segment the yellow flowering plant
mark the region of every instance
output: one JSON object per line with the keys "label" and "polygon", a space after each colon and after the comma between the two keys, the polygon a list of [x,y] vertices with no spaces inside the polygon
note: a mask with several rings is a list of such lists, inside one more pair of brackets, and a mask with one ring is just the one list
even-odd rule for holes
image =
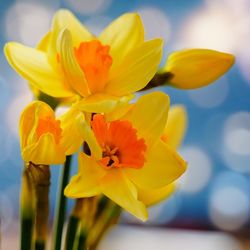
{"label": "yellow flowering plant", "polygon": [[66,10],[60,10],[55,15],[53,20],[51,29],[42,40],[37,48],[30,48],[21,44],[14,42],[7,43],[4,49],[6,57],[11,65],[17,72],[31,83],[31,85],[50,96],[60,98],[71,98],[75,96],[89,98],[94,101],[93,95],[97,94],[97,103],[101,99],[106,101],[115,99],[124,95],[128,95],[145,87],[154,75],[161,60],[163,40],[159,39],[155,39],[148,41],[144,41],[144,29],[140,18],[138,14],[132,13],[125,14],[114,21],[97,37],[90,33],[75,17],[72,13]]}
{"label": "yellow flowering plant", "polygon": [[72,110],[61,116],[56,118],[54,112],[48,104],[40,101],[34,101],[25,108],[21,115],[19,128],[21,149],[23,160],[28,163],[30,162],[34,164],[39,165],[61,164],[65,162],[66,156],[75,153],[79,148],[83,141],[82,136],[83,133],[85,120],[83,115],[74,116],[74,119],[70,119],[72,116]]}
{"label": "yellow flowering plant", "polygon": [[[21,229],[20,250],[46,249],[49,206],[50,164],[65,164],[61,169],[61,179],[58,189],[58,197],[52,238],[54,250],[60,250],[63,243],[66,250],[77,249],[95,249],[109,227],[118,221],[122,209],[144,221],[148,219],[147,208],[169,197],[176,189],[175,181],[185,172],[187,164],[177,152],[187,129],[187,115],[184,106],[178,105],[170,107],[170,100],[167,94],[158,91],[140,96],[137,102],[133,100],[135,92],[163,85],[186,89],[199,88],[211,83],[226,72],[234,62],[234,57],[230,54],[204,49],[194,49],[175,52],[169,56],[163,69],[158,69],[162,54],[163,41],[159,38],[145,41],[143,25],[139,15],[135,13],[123,14],[104,29],[99,36],[93,35],[69,10],[59,10],[54,16],[51,28],[38,44],[36,48],[31,48],[16,42],[10,42],[5,45],[4,51],[9,64],[24,78],[28,81],[37,100],[29,104],[21,114],[19,130],[22,157],[25,163],[21,191]],[[65,224],[67,201],[66,197],[76,200],[67,225],[65,238],[63,238],[63,228]],[[78,159],[78,172],[70,179],[71,158],[75,154]],[[67,112],[59,117],[55,116],[55,108],[62,103],[69,104]]]}
{"label": "yellow flowering plant", "polygon": [[[114,120],[109,120],[110,117],[102,114],[95,114],[91,122],[94,138],[91,140],[96,140],[95,147],[90,147],[91,155],[89,156],[80,152],[79,159],[79,172],[71,181],[65,190],[65,195],[72,198],[80,198],[96,196],[102,193],[108,197],[123,208],[142,220],[146,220],[148,217],[144,201],[138,197],[138,190],[142,191],[161,188],[171,183],[175,180],[185,171],[186,163],[174,150],[161,140],[167,120],[167,116],[169,107],[169,100],[168,96],[160,92],[156,92],[141,97],[136,103],[131,106],[125,114],[119,117],[119,110],[117,110],[118,114],[111,114],[117,118]],[[144,193],[141,198],[148,195]],[[161,106],[161,111],[158,110]]]}

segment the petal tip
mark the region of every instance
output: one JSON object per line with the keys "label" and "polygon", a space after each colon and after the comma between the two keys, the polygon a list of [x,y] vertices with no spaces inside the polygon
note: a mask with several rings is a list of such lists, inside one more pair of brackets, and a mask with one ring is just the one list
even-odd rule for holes
{"label": "petal tip", "polygon": [[235,56],[233,54],[225,53],[225,61],[229,62],[228,63],[228,68],[231,68],[234,64],[236,60]]}
{"label": "petal tip", "polygon": [[183,119],[187,119],[188,114],[187,113],[187,109],[184,105],[180,104],[176,104],[172,106],[171,105],[171,109],[179,115],[180,116],[185,118]]}
{"label": "petal tip", "polygon": [[3,51],[6,58],[9,63],[9,64],[13,66],[14,64],[13,60],[12,59],[11,50],[18,44],[15,42],[9,42],[5,44],[3,48]]}
{"label": "petal tip", "polygon": [[[65,187],[63,194],[64,193],[65,196],[69,198],[76,198],[73,194],[72,196],[71,188],[69,184]],[[78,196],[77,198],[79,198]]]}
{"label": "petal tip", "polygon": [[73,15],[71,11],[67,9],[63,8],[62,8],[58,10],[57,10],[54,16],[61,15]]}
{"label": "petal tip", "polygon": [[148,213],[146,210],[146,213],[141,216],[140,219],[144,222],[146,222],[147,221],[149,216],[148,217]]}

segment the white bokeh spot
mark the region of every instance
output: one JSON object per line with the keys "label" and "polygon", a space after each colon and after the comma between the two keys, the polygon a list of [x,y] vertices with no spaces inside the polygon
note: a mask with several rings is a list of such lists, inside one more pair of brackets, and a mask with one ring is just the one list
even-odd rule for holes
{"label": "white bokeh spot", "polygon": [[242,111],[233,114],[229,116],[224,125],[223,136],[223,142],[224,146],[222,151],[222,155],[224,160],[228,167],[243,172],[250,172],[250,112]]}
{"label": "white bokeh spot", "polygon": [[12,135],[18,136],[18,126],[21,113],[26,106],[27,105],[33,100],[33,95],[31,91],[27,85],[28,84],[21,81],[20,83],[15,83],[18,84],[23,85],[22,91],[20,91],[21,94],[13,98],[9,104],[7,109],[6,112],[7,112],[6,115],[7,119],[6,122],[8,126],[10,132],[14,134]]}
{"label": "white bokeh spot", "polygon": [[144,25],[145,31],[145,35],[146,39],[149,39],[162,38],[166,41],[168,41],[170,36],[171,27],[170,22],[168,18],[164,12],[158,8],[151,6],[145,6],[135,11],[139,13],[139,14],[142,19]]}
{"label": "white bokeh spot", "polygon": [[8,9],[6,13],[5,20],[5,32],[8,40],[12,40],[20,42],[30,46],[35,46],[40,40],[48,31],[50,28],[51,21],[54,13],[54,10],[47,5],[43,5],[42,2],[17,2]]}
{"label": "white bokeh spot", "polygon": [[187,93],[191,100],[198,106],[202,108],[212,108],[217,107],[223,103],[226,99],[229,93],[229,89],[227,81],[225,77],[223,78],[222,78],[217,82],[206,87],[195,90],[188,91]]}
{"label": "white bokeh spot", "polygon": [[113,0],[83,0],[85,1],[77,0],[67,0],[68,5],[75,11],[85,15],[98,14],[103,12],[111,5],[112,1]]}
{"label": "white bokeh spot", "polygon": [[248,220],[250,207],[249,198],[247,194],[242,190],[236,187],[231,186],[225,187],[215,191],[212,195],[210,201],[210,209],[209,211],[212,222],[220,229],[232,231],[240,229]]}
{"label": "white bokeh spot", "polygon": [[210,179],[212,172],[212,163],[209,156],[201,149],[195,146],[187,146],[182,149],[181,152],[182,157],[187,161],[188,165],[186,171],[178,181],[180,190],[187,193],[195,193],[201,191],[207,184]]}
{"label": "white bokeh spot", "polygon": [[98,36],[109,23],[111,23],[112,19],[110,17],[106,16],[95,16],[97,17],[92,17],[85,22],[84,24],[91,32],[97,36]]}
{"label": "white bokeh spot", "polygon": [[[179,34],[179,39],[177,43],[177,49],[185,47],[207,48],[232,53],[236,56],[238,64],[243,75],[250,84],[250,54],[249,50],[250,30],[249,28],[250,24],[250,18],[249,14],[250,10],[250,2],[247,0],[207,0],[205,4],[200,8],[196,9],[184,22],[183,26]],[[243,38],[245,39],[238,39]]]}
{"label": "white bokeh spot", "polygon": [[1,231],[4,231],[8,229],[8,227],[12,222],[14,214],[13,208],[10,200],[7,195],[3,194],[5,193],[0,193],[0,209],[1,227]]}
{"label": "white bokeh spot", "polygon": [[233,114],[225,121],[224,136],[224,142],[226,147],[233,153],[245,155],[250,155],[250,112],[249,112],[241,111],[243,112],[238,112]]}

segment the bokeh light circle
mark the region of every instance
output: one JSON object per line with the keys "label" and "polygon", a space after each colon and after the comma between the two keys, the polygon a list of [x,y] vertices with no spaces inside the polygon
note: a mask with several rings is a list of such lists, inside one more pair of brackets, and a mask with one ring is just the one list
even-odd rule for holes
{"label": "bokeh light circle", "polygon": [[232,231],[240,229],[248,220],[249,214],[249,198],[247,194],[238,188],[234,187],[227,187],[217,191],[212,197],[210,203],[210,217],[213,223],[219,228],[224,230],[228,230]]}
{"label": "bokeh light circle", "polygon": [[149,207],[148,212],[149,216],[147,221],[143,222],[132,215],[124,211],[122,214],[122,221],[124,221],[130,223],[145,224],[145,223],[149,225],[161,225],[166,224],[174,220],[179,211],[181,204],[181,198],[177,190],[173,195],[164,201],[164,200],[159,203]]}
{"label": "bokeh light circle", "polygon": [[193,102],[198,106],[202,108],[212,108],[217,107],[223,103],[226,99],[228,95],[229,91],[228,83],[227,82],[225,77],[216,82],[203,88],[202,88],[195,90],[187,91],[188,95]]}
{"label": "bokeh light circle", "polygon": [[85,15],[98,14],[103,12],[111,5],[112,1],[113,0],[92,0],[88,1],[72,0],[67,0],[67,4],[75,11]]}
{"label": "bokeh light circle", "polygon": [[223,158],[227,166],[235,170],[246,172],[250,172],[250,112],[243,111],[232,114],[228,117],[225,122],[224,126],[223,137],[223,141],[224,145],[222,153]]}
{"label": "bokeh light circle", "polygon": [[229,13],[226,12],[222,9],[213,9],[205,8],[201,9],[195,13],[188,19],[184,23],[181,33],[181,42],[187,47],[196,47],[214,49],[218,50],[231,52],[234,48],[236,40],[235,35],[232,31],[234,24],[233,20]]}
{"label": "bokeh light circle", "polygon": [[1,88],[0,95],[0,115],[2,111],[5,107],[6,106],[6,102],[7,102],[10,96],[10,88],[6,80],[4,79],[0,76],[0,90]]}
{"label": "bokeh light circle", "polygon": [[96,16],[88,19],[84,24],[94,35],[98,36],[109,23],[111,23],[112,19],[110,17],[106,16]]}
{"label": "bokeh light circle", "polygon": [[249,218],[250,210],[250,199],[248,195],[249,188],[249,184],[247,178],[243,175],[235,172],[229,171],[224,171],[217,175],[213,182],[212,189],[210,194],[209,205],[209,215],[211,220],[215,226],[223,230],[235,231],[239,229],[244,226],[247,222]]}
{"label": "bokeh light circle", "polygon": [[[249,26],[250,24],[250,18],[249,14],[250,10],[250,2],[247,0],[206,0],[205,4],[200,8],[196,9],[184,20],[182,28],[179,34],[178,44],[177,48],[187,47],[206,48],[233,53],[237,58],[236,62],[246,80],[250,83],[250,72],[249,74],[250,60],[249,46],[250,34]],[[245,39],[238,39],[243,38]]]}
{"label": "bokeh light circle", "polygon": [[43,5],[41,1],[39,3],[34,1],[35,2],[26,1],[28,2],[18,2],[14,4],[7,10],[5,18],[5,32],[8,40],[12,40],[24,43],[25,45],[35,46],[44,35],[48,32],[52,18],[54,13],[53,9],[47,5]]}
{"label": "bokeh light circle", "polygon": [[195,193],[200,191],[206,186],[210,179],[212,172],[212,163],[210,158],[205,151],[196,146],[187,146],[182,149],[181,148],[181,153],[182,157],[186,160],[188,164],[187,169],[186,171],[178,181],[180,190],[187,193]]}
{"label": "bokeh light circle", "polygon": [[162,38],[166,41],[168,41],[170,36],[171,29],[171,25],[169,20],[168,19],[168,18],[164,12],[158,8],[151,6],[145,6],[135,11],[139,13],[139,14],[142,19],[144,25],[145,31],[145,35],[147,39]]}
{"label": "bokeh light circle", "polygon": [[7,230],[8,226],[9,226],[13,219],[13,208],[9,199],[8,196],[3,193],[0,193],[0,209],[1,227],[1,231],[3,231]]}
{"label": "bokeh light circle", "polygon": [[24,90],[22,94],[15,97],[8,106],[7,112],[6,117],[7,115],[7,124],[9,128],[9,132],[10,130],[14,135],[18,136],[18,127],[20,116],[24,108],[32,101],[33,97],[32,92],[27,88],[25,92]]}

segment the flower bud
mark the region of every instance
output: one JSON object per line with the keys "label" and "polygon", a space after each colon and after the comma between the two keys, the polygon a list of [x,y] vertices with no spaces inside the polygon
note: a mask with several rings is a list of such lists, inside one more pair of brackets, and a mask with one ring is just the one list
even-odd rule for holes
{"label": "flower bud", "polygon": [[233,55],[212,50],[204,49],[186,49],[188,50],[183,50],[172,53],[169,57],[163,70],[169,72],[174,75],[173,76],[170,81],[170,85],[177,88],[184,89],[194,89],[202,87],[207,85],[211,83],[217,79],[229,70],[234,63],[235,59]]}

